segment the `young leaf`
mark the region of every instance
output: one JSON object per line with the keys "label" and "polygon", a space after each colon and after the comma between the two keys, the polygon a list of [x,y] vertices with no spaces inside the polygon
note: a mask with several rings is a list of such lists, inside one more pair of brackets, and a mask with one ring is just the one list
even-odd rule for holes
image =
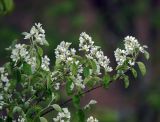
{"label": "young leaf", "polygon": [[18,106],[15,106],[13,109],[13,113],[17,113],[16,112],[20,113],[22,110],[22,108]]}
{"label": "young leaf", "polygon": [[28,75],[31,75],[32,73],[31,66],[29,64],[25,63],[23,65],[23,72]]}
{"label": "young leaf", "polygon": [[137,72],[133,67],[131,70],[134,77],[135,78],[137,78]]}
{"label": "young leaf", "polygon": [[142,75],[144,76],[146,73],[146,68],[144,64],[145,63],[139,62],[137,62],[137,63]]}
{"label": "young leaf", "polygon": [[150,54],[146,51],[144,53],[145,58],[148,60],[150,58]]}
{"label": "young leaf", "polygon": [[129,77],[125,75],[124,78],[125,89],[126,88],[128,88],[129,84]]}
{"label": "young leaf", "polygon": [[37,46],[38,52],[38,53],[42,58],[43,54],[43,49],[41,47]]}
{"label": "young leaf", "polygon": [[90,71],[89,67],[85,67],[83,73],[84,76],[87,77],[90,75]]}
{"label": "young leaf", "polygon": [[42,117],[40,117],[40,122],[48,122],[46,118]]}
{"label": "young leaf", "polygon": [[103,83],[106,88],[111,80],[110,76],[107,72],[103,78]]}
{"label": "young leaf", "polygon": [[66,90],[68,95],[71,95],[72,93],[71,87],[72,83],[73,82],[71,78],[68,78],[67,82],[66,83]]}
{"label": "young leaf", "polygon": [[5,10],[5,12],[9,12],[13,9],[14,5],[14,4],[13,0],[3,0],[5,8],[4,6]]}
{"label": "young leaf", "polygon": [[89,76],[91,77],[87,77],[84,79],[84,83],[88,85],[86,86],[92,87],[99,81],[101,81],[101,78],[94,76],[96,77],[92,76],[94,77]]}
{"label": "young leaf", "polygon": [[97,66],[95,62],[96,61],[90,60],[90,63],[94,73],[95,71],[96,73],[97,67]]}
{"label": "young leaf", "polygon": [[77,66],[74,62],[71,66],[71,71],[73,75],[76,75],[77,73],[77,69],[78,71]]}
{"label": "young leaf", "polygon": [[52,104],[54,105],[51,105],[56,111],[61,112],[62,111],[61,107],[57,104]]}
{"label": "young leaf", "polygon": [[78,122],[85,122],[85,114],[83,110],[81,109],[79,109],[77,113],[78,117]]}
{"label": "young leaf", "polygon": [[78,95],[76,95],[72,97],[73,103],[76,108],[79,108],[80,106],[80,96]]}

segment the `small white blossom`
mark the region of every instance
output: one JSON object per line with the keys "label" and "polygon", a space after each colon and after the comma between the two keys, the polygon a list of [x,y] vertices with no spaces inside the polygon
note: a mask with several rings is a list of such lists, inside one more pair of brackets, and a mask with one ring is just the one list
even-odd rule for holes
{"label": "small white blossom", "polygon": [[37,64],[36,59],[36,57],[32,57],[27,59],[28,60],[27,63],[31,65],[32,72],[34,72],[36,68]]}
{"label": "small white blossom", "polygon": [[24,118],[21,116],[18,117],[18,122],[25,122],[25,118]]}
{"label": "small white blossom", "polygon": [[35,23],[35,26],[32,27],[29,33],[27,32],[23,32],[23,35],[25,35],[24,39],[30,39],[34,42],[32,43],[37,43],[41,45],[48,45],[48,43],[45,37],[45,31],[42,27],[42,24],[38,23]]}
{"label": "small white blossom", "polygon": [[[7,91],[10,85],[8,77],[8,73],[6,72],[4,67],[0,67],[0,88],[2,88],[3,87],[5,91]],[[4,84],[4,85],[3,86],[3,84]]]}
{"label": "small white blossom", "polygon": [[60,44],[60,46],[59,44],[55,50],[56,58],[56,59],[60,60],[60,61],[68,63],[68,62],[72,62],[73,60],[73,56],[75,55],[76,51],[74,48],[70,49],[69,48],[71,44],[71,43],[66,42],[62,41]]}
{"label": "small white blossom", "polygon": [[138,50],[143,53],[144,53],[146,47],[147,49],[147,46],[143,45],[145,46],[141,46],[136,38],[131,36],[127,36],[126,38],[125,36],[124,42],[125,42],[124,46],[125,44],[125,49],[127,54],[130,55],[131,53],[131,55],[137,50]]}
{"label": "small white blossom", "polygon": [[84,32],[83,31],[80,35],[79,40],[80,41],[79,46],[79,50],[84,50],[88,52],[93,44],[94,44],[94,40],[93,42],[92,39],[89,35]]}
{"label": "small white blossom", "polygon": [[85,88],[85,85],[83,84],[83,80],[81,75],[79,74],[78,73],[76,77],[75,78],[75,82],[74,80],[75,85],[83,89]]}
{"label": "small white blossom", "polygon": [[95,118],[92,117],[94,116],[90,116],[87,120],[87,122],[97,122],[99,121]]}
{"label": "small white blossom", "polygon": [[59,112],[56,118],[53,118],[53,121],[56,122],[70,122],[70,120],[71,116],[69,110],[68,112],[68,108],[62,108],[62,112]]}
{"label": "small white blossom", "polygon": [[49,67],[50,63],[50,60],[46,54],[43,58],[42,56],[42,61],[41,68],[46,71],[50,71]]}
{"label": "small white blossom", "polygon": [[92,100],[83,108],[85,109],[90,108],[91,105],[97,104],[97,101],[96,100]]}
{"label": "small white blossom", "polygon": [[10,58],[12,59],[12,62],[13,60],[16,64],[18,61],[18,60],[23,59],[26,61],[29,61],[27,60],[31,57],[29,57],[29,53],[26,48],[26,45],[24,44],[16,44],[14,49],[12,50]]}
{"label": "small white blossom", "polygon": [[125,50],[120,50],[122,49],[117,48],[115,52],[114,50],[114,53],[116,60],[118,64],[119,65],[123,65],[123,64],[126,60],[126,54]]}
{"label": "small white blossom", "polygon": [[[99,46],[95,46],[94,44],[94,40],[93,42],[92,39],[89,35],[84,32],[83,31],[80,35],[79,40],[80,41],[79,46],[79,50],[83,50],[87,53],[86,54],[85,56],[90,59],[94,60],[96,63],[98,68],[100,68],[100,66],[104,68],[106,72],[110,72],[112,71],[112,67],[109,66],[110,61],[107,56],[104,56],[104,53],[101,51]],[[101,74],[99,71],[100,71],[99,69],[97,70],[98,72],[96,73]]]}
{"label": "small white blossom", "polygon": [[122,49],[117,48],[115,52],[114,50],[114,56],[115,54],[116,61],[118,65],[118,66],[123,65],[126,60],[128,60],[128,62],[130,66],[134,66],[135,64],[135,57],[136,59],[135,54],[136,56],[138,52],[144,53],[145,52],[145,48],[147,48],[147,46],[145,45],[141,46],[136,38],[131,36],[128,36],[124,38],[124,42],[125,50],[120,50]]}

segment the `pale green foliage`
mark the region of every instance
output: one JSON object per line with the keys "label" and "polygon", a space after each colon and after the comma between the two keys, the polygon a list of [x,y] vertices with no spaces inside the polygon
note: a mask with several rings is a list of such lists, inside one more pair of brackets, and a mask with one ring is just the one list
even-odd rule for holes
{"label": "pale green foliage", "polygon": [[[87,118],[85,114],[97,101],[91,100],[88,104],[84,106],[80,106],[80,101],[84,94],[93,90],[97,86],[108,88],[111,83],[116,80],[123,79],[125,84],[126,89],[129,85],[129,77],[125,73],[130,70],[132,71],[134,77],[137,78],[137,72],[134,68],[136,61],[138,65],[143,76],[146,72],[145,65],[141,62],[137,62],[137,58],[140,53],[145,54],[146,59],[149,59],[149,54],[144,48],[147,46],[141,46],[138,42],[134,37],[126,37],[124,41],[125,43],[125,50],[117,49],[115,53],[116,60],[118,65],[115,69],[110,66],[110,61],[108,57],[104,55],[104,54],[100,47],[94,45],[94,42],[91,37],[84,32],[80,34],[79,42],[79,49],[70,48],[71,43],[65,42],[64,41],[60,43],[55,50],[56,58],[55,64],[50,66],[50,60],[48,56],[44,54],[42,46],[48,46],[45,36],[45,32],[42,27],[40,23],[34,25],[29,32],[22,33],[25,35],[24,39],[30,40],[30,44],[18,44],[14,43],[7,49],[11,51],[10,62],[7,62],[0,70],[0,109],[5,112],[0,117],[2,119],[7,121],[30,122],[34,121],[47,122],[47,119],[43,116],[54,109],[57,116],[53,115],[53,122],[70,122],[72,115],[78,117],[76,121],[83,122],[85,121],[90,122],[98,122],[97,118],[89,117]],[[60,92],[62,92],[61,88],[65,88],[67,95],[72,98],[65,103],[72,101],[75,108],[76,112],[71,113],[65,104],[58,104],[61,99]],[[110,75],[111,70],[116,70],[116,74]]]}

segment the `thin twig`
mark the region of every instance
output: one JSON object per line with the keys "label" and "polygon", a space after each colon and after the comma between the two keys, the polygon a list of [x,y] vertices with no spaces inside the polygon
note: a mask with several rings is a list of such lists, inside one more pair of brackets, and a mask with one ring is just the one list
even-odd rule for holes
{"label": "thin twig", "polygon": [[[101,85],[99,85],[86,91],[80,94],[82,95],[86,94],[92,91],[101,87],[103,86]],[[51,108],[49,109],[40,115],[43,116],[47,114],[50,113],[50,112],[56,110],[53,108]],[[63,106],[67,104],[72,101],[72,98],[69,98],[69,99],[64,102],[65,103],[60,104],[60,106]]]}

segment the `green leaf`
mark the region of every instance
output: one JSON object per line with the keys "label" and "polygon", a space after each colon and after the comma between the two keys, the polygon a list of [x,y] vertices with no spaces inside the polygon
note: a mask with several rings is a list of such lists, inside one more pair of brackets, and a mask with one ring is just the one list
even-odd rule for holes
{"label": "green leaf", "polygon": [[15,69],[13,73],[13,77],[18,81],[16,82],[20,82],[21,80],[21,72],[17,69]]}
{"label": "green leaf", "polygon": [[28,75],[31,75],[32,73],[31,65],[30,65],[26,63],[24,63],[23,66],[23,72]]}
{"label": "green leaf", "polygon": [[90,63],[94,73],[95,71],[96,73],[97,67],[97,66],[95,62],[96,61],[90,60]]}
{"label": "green leaf", "polygon": [[[5,14],[9,12],[13,9],[14,5],[13,0],[1,0],[0,3],[1,3],[3,7],[3,11],[0,11],[0,14]],[[2,10],[2,7],[1,8]]]}
{"label": "green leaf", "polygon": [[144,64],[145,63],[139,62],[137,62],[137,63],[142,75],[144,76],[146,73],[146,68]]}
{"label": "green leaf", "polygon": [[52,104],[54,105],[51,105],[56,111],[61,112],[62,111],[61,107],[57,104]]}
{"label": "green leaf", "polygon": [[67,78],[66,87],[66,91],[68,95],[72,95],[72,91],[71,88],[72,82],[73,82],[71,78]]}
{"label": "green leaf", "polygon": [[26,118],[29,120],[31,120],[36,119],[38,114],[39,114],[42,109],[40,106],[36,105],[37,106],[31,106],[33,107],[29,108],[26,114]]}
{"label": "green leaf", "polygon": [[72,97],[72,100],[75,107],[78,108],[80,107],[80,95],[76,95]]}
{"label": "green leaf", "polygon": [[15,106],[13,109],[13,113],[17,113],[16,112],[20,113],[22,110],[22,108],[18,106]]}
{"label": "green leaf", "polygon": [[6,66],[4,66],[8,73],[11,74],[12,72],[12,67],[10,62],[9,62],[4,65]]}
{"label": "green leaf", "polygon": [[85,122],[85,114],[83,110],[81,109],[79,109],[77,113],[78,117],[78,122]]}
{"label": "green leaf", "polygon": [[103,78],[103,83],[105,87],[108,87],[109,83],[111,80],[110,76],[107,72]]}
{"label": "green leaf", "polygon": [[46,118],[42,117],[40,117],[40,122],[48,122]]}
{"label": "green leaf", "polygon": [[83,75],[86,77],[88,77],[90,74],[90,69],[87,67],[85,67],[83,71]]}
{"label": "green leaf", "polygon": [[150,54],[146,51],[145,50],[144,55],[147,60],[149,60],[150,56]]}
{"label": "green leaf", "polygon": [[78,70],[77,66],[74,62],[71,66],[71,71],[73,75],[76,75]]}
{"label": "green leaf", "polygon": [[101,81],[101,78],[94,76],[96,77],[89,77],[85,78],[84,83],[88,85],[89,87],[93,87],[98,81]]}
{"label": "green leaf", "polygon": [[124,78],[125,89],[126,88],[128,88],[129,84],[129,77],[125,75],[123,78]]}
{"label": "green leaf", "polygon": [[131,68],[132,73],[135,79],[136,77],[137,79],[137,71],[133,68]]}
{"label": "green leaf", "polygon": [[43,49],[41,47],[37,46],[38,52],[38,53],[42,58],[43,54]]}

